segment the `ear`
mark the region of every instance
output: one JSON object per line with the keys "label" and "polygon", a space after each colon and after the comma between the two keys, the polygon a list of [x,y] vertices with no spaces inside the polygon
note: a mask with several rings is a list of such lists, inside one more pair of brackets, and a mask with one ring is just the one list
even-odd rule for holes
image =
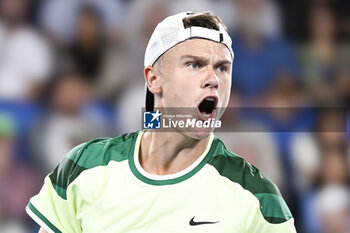
{"label": "ear", "polygon": [[145,80],[149,90],[154,94],[161,94],[162,92],[161,84],[160,79],[159,73],[156,72],[154,67],[150,66],[146,66],[148,67],[144,68],[144,74]]}

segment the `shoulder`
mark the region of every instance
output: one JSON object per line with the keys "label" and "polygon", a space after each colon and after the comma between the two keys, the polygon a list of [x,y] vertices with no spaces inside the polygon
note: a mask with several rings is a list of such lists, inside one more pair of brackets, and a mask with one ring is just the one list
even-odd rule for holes
{"label": "shoulder", "polygon": [[260,205],[260,209],[265,219],[266,220],[271,223],[281,223],[289,220],[292,216],[288,207],[283,199],[277,186],[271,181],[265,177],[261,173],[258,168],[249,163],[239,156],[228,150],[220,139],[216,137],[214,140],[216,148],[216,152],[209,162],[218,172],[220,175],[225,177],[231,181],[240,185],[244,189],[248,191],[258,199]]}
{"label": "shoulder", "polygon": [[131,147],[134,142],[133,138],[137,135],[136,131],[135,133],[131,133],[125,134],[115,138],[98,138],[85,143],[80,144],[74,148],[67,154],[66,158],[70,160],[80,166],[87,168],[91,168],[97,166],[106,165],[110,160],[117,161],[122,161],[128,158],[128,154]]}
{"label": "shoulder", "polygon": [[254,194],[257,193],[269,193],[280,194],[280,193],[276,185],[261,174],[258,168],[244,160],[243,158],[235,154],[227,149],[221,140],[216,137],[215,140],[217,151],[213,156],[209,163],[216,168],[220,175],[224,176],[232,181],[240,184],[243,188],[248,190]]}
{"label": "shoulder", "polygon": [[75,147],[68,153],[64,159],[49,176],[51,182],[60,196],[65,199],[66,197],[66,191],[68,187],[76,178],[80,176],[82,172],[99,166],[104,166],[108,165],[110,161],[120,162],[128,159],[130,153],[133,148],[134,140],[138,133],[134,131],[134,133],[125,134],[115,138],[98,138],[81,144]]}

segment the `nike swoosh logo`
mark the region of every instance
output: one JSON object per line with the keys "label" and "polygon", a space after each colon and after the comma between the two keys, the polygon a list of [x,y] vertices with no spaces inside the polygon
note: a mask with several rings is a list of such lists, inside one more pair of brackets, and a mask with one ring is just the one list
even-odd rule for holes
{"label": "nike swoosh logo", "polygon": [[199,222],[194,221],[195,216],[189,221],[189,225],[193,226],[205,224],[215,224],[219,222],[220,221],[211,222],[207,221],[203,221]]}

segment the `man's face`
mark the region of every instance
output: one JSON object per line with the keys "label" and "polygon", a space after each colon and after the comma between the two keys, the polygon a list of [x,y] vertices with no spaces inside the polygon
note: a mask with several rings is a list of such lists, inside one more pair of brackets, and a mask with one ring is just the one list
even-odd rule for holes
{"label": "man's face", "polygon": [[8,24],[11,25],[15,25],[21,22],[25,16],[28,4],[28,0],[0,0],[0,12],[2,16],[1,18]]}
{"label": "man's face", "polygon": [[[160,79],[161,91],[161,95],[157,96],[156,106],[168,108],[170,107],[183,108],[189,108],[193,109],[193,113],[197,119],[202,120],[215,117],[218,120],[223,113],[223,109],[227,107],[230,95],[232,64],[232,58],[228,49],[224,44],[204,39],[190,39],[173,47],[163,55],[158,66]],[[208,136],[208,132],[202,135],[192,135],[196,137]]]}

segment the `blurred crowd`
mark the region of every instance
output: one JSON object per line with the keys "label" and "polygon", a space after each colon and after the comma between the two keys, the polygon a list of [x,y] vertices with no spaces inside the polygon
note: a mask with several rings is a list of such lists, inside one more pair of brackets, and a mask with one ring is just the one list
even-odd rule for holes
{"label": "blurred crowd", "polygon": [[210,10],[224,21],[233,40],[234,60],[232,80],[232,91],[229,107],[238,111],[244,107],[257,107],[265,109],[263,113],[247,116],[229,111],[223,117],[233,125],[234,131],[216,133],[231,150],[248,160],[278,185],[295,218],[298,233],[350,233],[350,140],[349,114],[345,115],[350,102],[350,2],[346,0],[296,0],[292,1],[252,0],[15,0],[0,0],[0,233],[38,232],[38,227],[26,214],[24,210],[29,198],[40,190],[45,175],[54,169],[72,147],[85,141],[98,137],[112,137],[141,128],[141,112],[144,102],[143,56],[148,41],[157,23],[167,16],[186,10]]}

